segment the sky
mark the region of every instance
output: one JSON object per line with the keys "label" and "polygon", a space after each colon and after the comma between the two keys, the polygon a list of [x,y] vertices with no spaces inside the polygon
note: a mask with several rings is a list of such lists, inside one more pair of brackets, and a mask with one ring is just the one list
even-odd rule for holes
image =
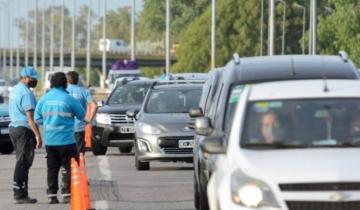
{"label": "sky", "polygon": [[[24,17],[26,13],[27,7],[27,3],[30,11],[35,8],[35,0],[0,0],[0,18],[0,46],[3,47],[5,46],[10,47],[9,39],[9,35],[13,38],[12,42],[12,46],[23,45],[17,35],[17,30],[14,26],[13,31],[9,30],[9,16],[12,18]],[[52,2],[55,5],[61,5],[62,1],[64,1],[66,7],[67,7],[72,11],[73,0],[38,0],[38,9],[44,7],[48,8]],[[132,0],[107,0],[107,10],[113,10],[119,7],[128,6],[132,6]],[[103,11],[103,4],[104,0],[91,0],[91,7],[96,14]],[[143,0],[135,0],[136,6],[136,11],[139,12],[142,10]],[[75,0],[77,10],[81,5],[88,4],[88,0]],[[8,6],[7,2],[11,2],[11,11],[14,11],[9,13]]]}

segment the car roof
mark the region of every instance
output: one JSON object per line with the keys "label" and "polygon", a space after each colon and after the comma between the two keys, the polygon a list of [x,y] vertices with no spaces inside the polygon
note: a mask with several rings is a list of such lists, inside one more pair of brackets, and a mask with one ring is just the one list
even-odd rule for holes
{"label": "car roof", "polygon": [[255,57],[241,58],[238,64],[233,61],[229,62],[225,68],[230,70],[226,74],[228,79],[245,83],[254,83],[270,81],[288,80],[315,79],[323,78],[325,75],[327,78],[340,79],[359,79],[359,74],[356,68],[350,60],[345,60],[339,56],[317,55],[281,55],[279,56],[267,56]]}
{"label": "car roof", "polygon": [[156,80],[148,79],[138,79],[134,80],[127,80],[129,81],[125,84],[128,85],[137,85],[142,84],[147,85],[145,84],[152,85],[155,81],[156,83]]}
{"label": "car roof", "polygon": [[175,78],[182,78],[186,80],[207,80],[209,75],[206,73],[178,73],[170,75]]}
{"label": "car roof", "polygon": [[[360,81],[356,80],[339,80],[335,79],[327,80],[317,79],[319,80],[307,80],[287,81],[269,82],[256,84],[247,86],[251,88],[249,99],[251,101],[274,100],[283,99],[299,99],[322,98],[360,98]],[[326,92],[326,88],[328,89]]]}

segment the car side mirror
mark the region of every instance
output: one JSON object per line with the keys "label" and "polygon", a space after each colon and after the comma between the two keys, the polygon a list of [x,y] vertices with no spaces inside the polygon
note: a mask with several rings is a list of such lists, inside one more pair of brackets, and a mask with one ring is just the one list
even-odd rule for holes
{"label": "car side mirror", "polygon": [[136,117],[139,112],[139,110],[128,110],[126,113],[127,117],[130,118],[136,119]]}
{"label": "car side mirror", "polygon": [[195,133],[199,135],[205,136],[209,135],[212,131],[211,121],[210,118],[206,117],[199,117],[195,119]]}
{"label": "car side mirror", "polygon": [[203,152],[210,154],[224,154],[226,153],[226,149],[223,144],[223,138],[219,136],[213,136],[203,139],[205,140],[201,142],[200,147]]}
{"label": "car side mirror", "polygon": [[99,107],[103,107],[105,104],[106,103],[102,100],[98,101],[97,102],[97,106]]}
{"label": "car side mirror", "polygon": [[190,109],[189,112],[189,116],[192,118],[202,117],[204,116],[202,108],[198,107],[194,107]]}
{"label": "car side mirror", "polygon": [[0,95],[0,102],[1,104],[4,103],[4,97]]}

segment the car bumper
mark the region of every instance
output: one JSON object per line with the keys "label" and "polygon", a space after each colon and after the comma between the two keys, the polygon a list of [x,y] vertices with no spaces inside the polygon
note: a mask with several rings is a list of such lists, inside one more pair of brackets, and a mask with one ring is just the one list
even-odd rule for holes
{"label": "car bumper", "polygon": [[133,124],[119,124],[113,125],[95,124],[97,125],[92,126],[92,135],[93,141],[95,141],[99,143],[104,146],[116,147],[127,146],[133,146],[134,142],[134,133],[122,133],[121,131],[121,127],[124,126],[133,126]]}
{"label": "car bumper", "polygon": [[[179,133],[177,134],[173,133],[167,135],[149,135],[147,134],[137,135],[136,139],[137,153],[138,159],[142,161],[160,160],[161,161],[180,161],[193,162],[193,147],[183,148],[179,148],[179,140],[186,140],[193,141],[194,137],[191,133]],[[146,145],[147,149],[143,148],[144,144]]]}

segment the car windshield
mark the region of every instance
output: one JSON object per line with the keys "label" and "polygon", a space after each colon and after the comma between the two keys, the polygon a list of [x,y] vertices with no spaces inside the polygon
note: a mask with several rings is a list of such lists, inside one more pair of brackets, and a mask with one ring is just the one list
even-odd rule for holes
{"label": "car windshield", "polygon": [[152,91],[150,97],[146,106],[145,112],[150,113],[188,113],[189,109],[199,105],[199,103],[201,92],[201,88],[197,88],[191,89],[187,88],[185,89],[161,89]]}
{"label": "car windshield", "polygon": [[244,124],[245,126],[241,142],[241,146],[245,148],[256,149],[300,148],[325,147],[355,147],[360,146],[360,99],[309,99],[305,100],[290,100],[268,101],[259,101],[249,103]]}
{"label": "car windshield", "polygon": [[125,105],[141,105],[146,94],[150,86],[150,84],[135,84],[137,85],[131,84],[125,84],[127,85],[122,85],[117,87],[111,95],[108,101],[109,106],[110,105],[118,104]]}

